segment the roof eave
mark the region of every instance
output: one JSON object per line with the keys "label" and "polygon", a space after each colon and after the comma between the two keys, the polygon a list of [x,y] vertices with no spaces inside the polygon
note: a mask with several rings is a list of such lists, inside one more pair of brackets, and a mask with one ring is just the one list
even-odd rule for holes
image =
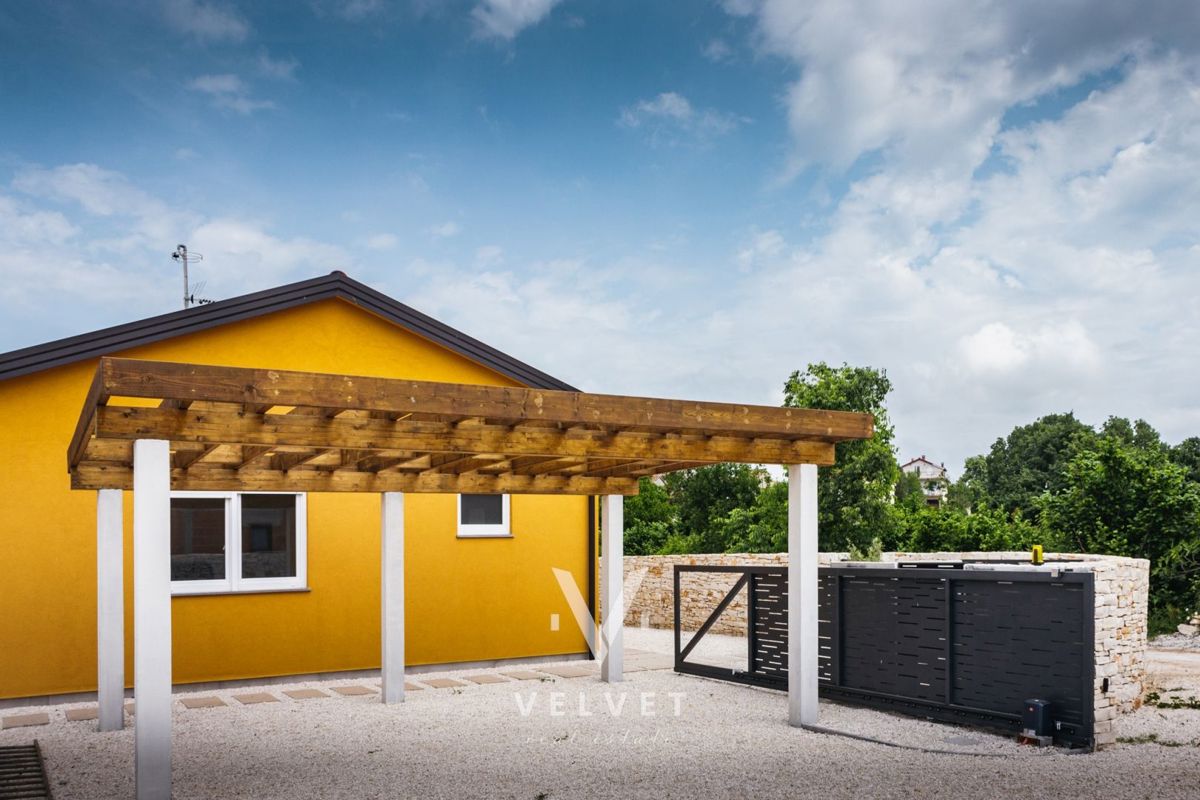
{"label": "roof eave", "polygon": [[575,390],[572,386],[338,272],[328,275],[199,306],[0,354],[0,380],[27,375],[51,368],[127,350],[131,348],[331,298],[342,299],[525,385],[537,388]]}

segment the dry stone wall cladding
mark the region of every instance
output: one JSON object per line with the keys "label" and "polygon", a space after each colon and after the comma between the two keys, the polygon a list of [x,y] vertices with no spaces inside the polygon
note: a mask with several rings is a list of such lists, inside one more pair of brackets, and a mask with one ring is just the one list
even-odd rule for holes
{"label": "dry stone wall cladding", "polygon": [[[1095,648],[1094,734],[1098,747],[1114,743],[1113,720],[1118,715],[1138,708],[1144,691],[1149,573],[1149,561],[1141,559],[1075,554],[1046,554],[1047,562],[1070,562],[1071,568],[1088,570],[1094,574]],[[626,600],[626,625],[671,629],[674,623],[673,568],[676,564],[735,566],[785,565],[786,553],[773,554],[720,554],[669,556],[630,556],[625,558],[625,576],[638,587]],[[681,624],[684,631],[698,629],[737,580],[736,574],[692,572],[682,574]],[[883,561],[1021,560],[1029,556],[1023,552],[962,553],[885,553]],[[712,628],[712,633],[745,636],[746,605],[743,591]],[[820,554],[822,565],[845,560],[845,553]]]}

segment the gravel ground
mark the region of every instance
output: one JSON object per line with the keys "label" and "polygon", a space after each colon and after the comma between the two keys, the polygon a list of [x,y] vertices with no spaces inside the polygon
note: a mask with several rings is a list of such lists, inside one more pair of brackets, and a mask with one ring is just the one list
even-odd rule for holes
{"label": "gravel ground", "polygon": [[[966,752],[935,754],[796,730],[786,726],[786,698],[780,693],[659,671],[631,672],[623,685],[607,686],[592,676],[410,692],[403,706],[384,707],[375,696],[292,701],[281,693],[287,688],[373,685],[373,681],[341,681],[262,687],[283,702],[193,710],[177,705],[174,734],[175,800],[195,798],[686,798],[763,797],[816,798],[971,798],[1055,796],[1122,798],[1195,798],[1200,788],[1200,712],[1146,708],[1119,721],[1119,735],[1190,743],[1185,746],[1128,743],[1090,756],[1020,747],[1006,737],[824,702],[821,724],[908,745]],[[41,741],[57,799],[132,797],[133,729],[99,735],[91,722],[65,722],[65,706],[55,706],[50,725],[0,731],[0,745]],[[1184,693],[1200,692],[1200,655],[1154,651],[1154,675]],[[629,629],[625,643],[630,647],[669,653],[670,632]],[[712,644],[715,656],[735,657],[744,639]],[[226,699],[256,688],[199,693]],[[5,709],[4,716],[47,709]]]}

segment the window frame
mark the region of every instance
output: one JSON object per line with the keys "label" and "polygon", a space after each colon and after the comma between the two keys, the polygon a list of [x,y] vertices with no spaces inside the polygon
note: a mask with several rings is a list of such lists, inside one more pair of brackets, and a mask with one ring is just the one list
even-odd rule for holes
{"label": "window frame", "polygon": [[462,519],[462,500],[465,495],[460,493],[455,495],[456,515],[456,529],[458,538],[512,538],[511,523],[510,494],[501,494],[502,521],[498,524],[472,523],[464,523]]}
{"label": "window frame", "polygon": [[[307,590],[307,494],[300,492],[281,492],[189,491],[171,491],[170,500],[180,498],[223,499],[225,503],[225,579],[214,580],[171,581],[171,595],[229,594],[297,590]],[[242,509],[241,498],[245,495],[282,495],[295,497],[295,529],[296,575],[276,578],[242,578]]]}

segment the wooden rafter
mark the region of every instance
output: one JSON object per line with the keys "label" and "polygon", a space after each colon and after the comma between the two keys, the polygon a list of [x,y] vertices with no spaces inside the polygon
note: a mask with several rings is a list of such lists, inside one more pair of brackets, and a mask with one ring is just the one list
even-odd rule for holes
{"label": "wooden rafter", "polygon": [[574,392],[110,359],[102,359],[69,449],[68,462],[75,488],[126,488],[130,481],[132,440],[163,439],[172,442],[172,485],[178,489],[239,489],[315,491],[519,492],[595,494],[635,493],[638,478],[713,463],[832,464],[835,442],[871,435],[874,421],[865,414],[587,394]]}
{"label": "wooden rafter", "polygon": [[273,448],[268,446],[242,445],[241,462],[238,469],[246,469],[252,467],[257,463],[266,460],[273,454]]}
{"label": "wooden rafter", "polygon": [[191,449],[175,451],[172,460],[173,467],[186,470],[191,466],[201,461],[215,451],[219,445],[200,445]]}
{"label": "wooden rafter", "polygon": [[451,429],[425,422],[333,419],[317,424],[293,415],[252,415],[215,412],[184,412],[153,408],[99,407],[92,422],[97,437],[111,439],[166,438],[174,441],[197,442],[223,441],[230,443],[276,446],[286,444],[313,447],[340,447],[348,449],[393,449],[426,452],[489,452],[507,455],[580,456],[756,463],[833,463],[832,443],[776,438],[750,439],[727,437],[636,436],[617,434],[607,437],[575,437],[559,431],[509,430],[505,428]]}

